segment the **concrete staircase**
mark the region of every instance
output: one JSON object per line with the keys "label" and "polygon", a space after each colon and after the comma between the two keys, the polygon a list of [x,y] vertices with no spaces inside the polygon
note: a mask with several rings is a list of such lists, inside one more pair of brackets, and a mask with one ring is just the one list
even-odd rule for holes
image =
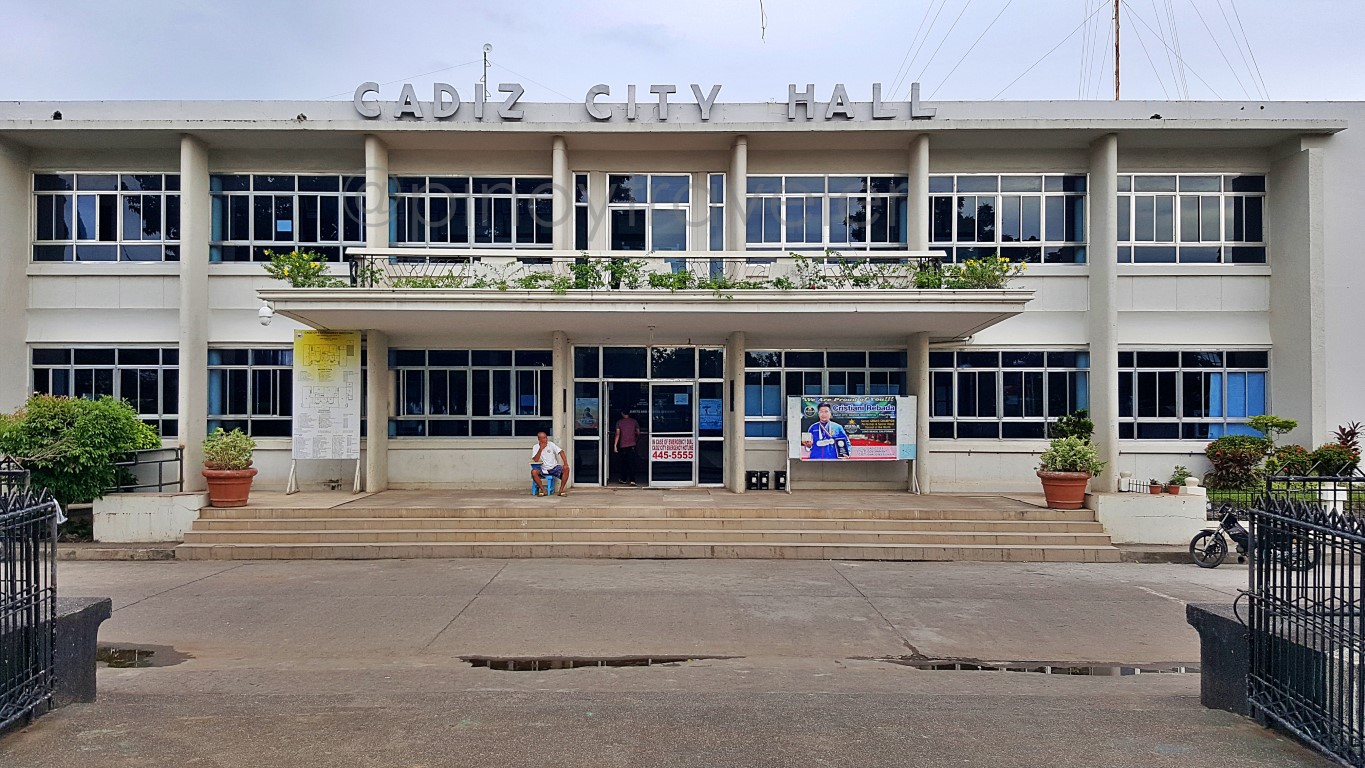
{"label": "concrete staircase", "polygon": [[[929,503],[937,497],[917,497],[915,505],[886,503],[879,508],[826,507],[758,506],[745,498],[746,506],[634,506],[628,498],[601,503],[585,498],[537,499],[483,506],[409,506],[348,504],[310,507],[268,506],[204,510],[176,552],[177,559],[339,559],[484,557],[649,558],[752,558],[933,561],[952,560],[1032,562],[1041,561],[1118,562],[1119,554],[1090,510],[1060,511],[986,496],[977,505],[959,496],[939,506]],[[902,502],[907,496],[887,494],[887,502]]]}

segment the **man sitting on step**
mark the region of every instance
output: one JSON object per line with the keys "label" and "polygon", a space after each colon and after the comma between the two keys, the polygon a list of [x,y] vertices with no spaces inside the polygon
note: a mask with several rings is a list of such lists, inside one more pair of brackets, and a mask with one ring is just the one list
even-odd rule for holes
{"label": "man sitting on step", "polygon": [[531,462],[532,466],[531,473],[532,479],[536,486],[538,496],[547,496],[548,492],[544,478],[548,476],[559,479],[558,496],[566,496],[569,488],[570,474],[566,453],[558,446],[549,440],[546,432],[541,431],[537,433],[537,444],[532,450]]}

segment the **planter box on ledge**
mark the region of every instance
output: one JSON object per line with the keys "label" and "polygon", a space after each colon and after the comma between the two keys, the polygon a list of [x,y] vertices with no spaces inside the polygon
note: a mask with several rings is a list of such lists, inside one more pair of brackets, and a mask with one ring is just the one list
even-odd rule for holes
{"label": "planter box on ledge", "polygon": [[1086,507],[1096,510],[1097,519],[1115,544],[1187,545],[1192,537],[1206,526],[1206,495],[1203,488],[1182,488],[1180,494],[1116,493],[1094,493],[1086,495]]}

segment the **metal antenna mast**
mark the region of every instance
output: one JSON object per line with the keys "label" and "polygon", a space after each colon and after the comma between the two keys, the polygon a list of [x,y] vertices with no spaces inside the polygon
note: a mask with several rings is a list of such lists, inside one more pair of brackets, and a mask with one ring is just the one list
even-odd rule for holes
{"label": "metal antenna mast", "polygon": [[485,43],[482,48],[483,54],[483,73],[481,81],[485,95],[488,93],[487,84],[487,73],[489,64],[488,55],[492,49],[492,45],[488,43]]}
{"label": "metal antenna mast", "polygon": [[1115,101],[1120,101],[1120,46],[1119,42],[1120,26],[1120,0],[1114,0],[1113,6],[1114,44],[1114,97]]}

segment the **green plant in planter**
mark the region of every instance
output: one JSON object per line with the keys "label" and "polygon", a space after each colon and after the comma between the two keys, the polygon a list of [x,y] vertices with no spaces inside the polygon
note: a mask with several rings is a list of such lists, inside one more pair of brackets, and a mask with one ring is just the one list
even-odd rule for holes
{"label": "green plant in planter", "polygon": [[219,427],[203,440],[204,466],[209,469],[220,470],[243,470],[252,464],[252,454],[256,445],[255,441],[238,428],[228,432]]}
{"label": "green plant in planter", "polygon": [[634,290],[640,288],[646,283],[645,268],[645,262],[639,259],[627,258],[614,258],[607,261],[605,268],[612,287],[616,287]]}
{"label": "green plant in planter", "polygon": [[1339,476],[1349,474],[1358,466],[1361,452],[1346,446],[1330,442],[1319,447],[1310,454],[1310,459],[1314,466],[1313,473],[1322,476]]}
{"label": "green plant in planter", "polygon": [[273,278],[286,281],[294,288],[327,288],[344,287],[348,285],[347,281],[328,275],[328,267],[325,256],[311,251],[300,251],[296,250],[287,253],[265,252],[270,259],[269,263],[263,264],[265,271]]}
{"label": "green plant in planter", "polygon": [[1168,481],[1168,485],[1183,485],[1187,479],[1193,476],[1191,472],[1183,465],[1176,465]]}
{"label": "green plant in planter", "polygon": [[1089,441],[1076,436],[1069,436],[1052,440],[1047,450],[1041,454],[1039,470],[1047,472],[1084,472],[1094,476],[1102,471],[1106,463],[1099,460],[1097,449]]}
{"label": "green plant in planter", "polygon": [[1208,476],[1208,487],[1217,490],[1230,490],[1251,488],[1258,485],[1261,477],[1259,467],[1272,445],[1269,438],[1246,435],[1226,435],[1209,443],[1204,453],[1213,466]]}
{"label": "green plant in planter", "polygon": [[1060,417],[1054,422],[1048,424],[1047,429],[1048,438],[1053,439],[1075,436],[1087,441],[1091,440],[1094,430],[1094,422],[1089,418],[1087,409],[1078,409],[1073,413]]}

